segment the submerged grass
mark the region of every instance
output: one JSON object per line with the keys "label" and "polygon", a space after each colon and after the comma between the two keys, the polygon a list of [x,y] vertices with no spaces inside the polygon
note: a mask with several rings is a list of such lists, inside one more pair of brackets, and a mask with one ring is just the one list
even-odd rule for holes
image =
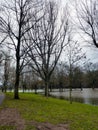
{"label": "submerged grass", "polygon": [[[69,129],[72,130],[98,130],[98,106],[94,106],[78,103],[73,102],[73,104],[71,104],[67,101],[53,98],[47,98],[41,95],[37,95],[30,93],[20,93],[20,100],[14,100],[13,98],[13,94],[11,93],[7,93],[6,96],[6,98],[2,105],[2,108],[7,107],[13,108],[17,108],[21,114],[22,118],[28,121],[32,121],[31,120],[39,122],[47,122],[55,124],[62,123],[68,123],[69,125]],[[28,128],[27,128],[28,130],[30,129]]]}

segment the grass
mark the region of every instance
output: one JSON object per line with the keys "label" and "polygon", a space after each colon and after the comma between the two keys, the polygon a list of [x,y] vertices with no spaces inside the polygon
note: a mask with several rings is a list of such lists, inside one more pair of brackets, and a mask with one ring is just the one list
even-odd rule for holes
{"label": "grass", "polygon": [[13,126],[0,126],[0,130],[15,130],[17,129]]}
{"label": "grass", "polygon": [[27,125],[25,129],[26,130],[36,130],[36,128],[35,127],[31,125]]}
{"label": "grass", "polygon": [[[55,124],[62,123],[68,123],[69,125],[70,130],[98,130],[98,106],[94,106],[78,103],[73,102],[73,104],[71,104],[67,101],[53,98],[46,98],[40,95],[37,95],[29,93],[21,93],[20,96],[20,100],[14,100],[13,98],[13,94],[11,93],[7,93],[6,96],[6,98],[1,107],[4,108],[4,107],[17,108],[21,114],[22,117],[27,121],[31,121],[31,120],[39,122],[47,122]],[[31,130],[31,128],[28,128],[33,126],[29,126],[25,129],[27,130]],[[4,129],[7,130],[11,130],[9,129]],[[0,130],[4,130],[2,129],[0,129]]]}

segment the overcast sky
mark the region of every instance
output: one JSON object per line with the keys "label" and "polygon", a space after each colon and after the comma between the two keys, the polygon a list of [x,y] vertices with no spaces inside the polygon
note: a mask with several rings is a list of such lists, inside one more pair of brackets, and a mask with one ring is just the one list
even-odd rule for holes
{"label": "overcast sky", "polygon": [[[84,50],[87,54],[87,58],[89,59],[90,58],[92,62],[98,62],[98,48],[92,47],[94,46],[88,47],[88,43],[86,47],[86,43],[85,45],[84,42],[85,44],[84,39],[81,38],[81,34],[78,33],[78,36],[77,34],[75,35],[75,39],[79,41],[77,42],[81,42],[80,43],[83,47],[83,52]],[[68,4],[70,13],[71,13],[72,19],[74,22],[76,19],[74,8],[74,1],[76,0],[55,0],[59,3],[57,4],[60,4],[62,8],[65,7],[66,3]],[[3,1],[1,0],[0,0],[1,3]],[[76,32],[76,30],[74,31]]]}
{"label": "overcast sky", "polygon": [[[84,33],[81,38],[81,34],[80,31],[76,30],[79,31],[76,33],[79,33],[75,35],[75,39],[78,41],[79,41],[82,46],[84,52],[86,52],[88,60],[89,59],[91,59],[91,62],[95,63],[98,62],[98,48],[96,48],[96,47],[89,44],[90,43],[85,42],[85,39],[87,39],[87,37]],[[72,18],[70,18],[74,21],[72,22],[75,22],[76,18],[75,10],[74,9],[75,4],[74,1],[76,0],[56,0],[60,2],[61,2],[63,8],[66,4],[67,3],[68,4],[70,13],[71,13]],[[77,31],[75,30],[74,30],[75,32]],[[76,24],[75,25],[76,27]]]}

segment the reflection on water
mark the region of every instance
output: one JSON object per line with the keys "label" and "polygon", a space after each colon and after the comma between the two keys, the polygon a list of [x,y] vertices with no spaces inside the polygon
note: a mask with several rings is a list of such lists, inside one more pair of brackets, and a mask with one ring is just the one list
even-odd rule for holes
{"label": "reflection on water", "polygon": [[[98,105],[98,89],[93,89],[95,90],[89,89],[83,89],[82,91],[78,89],[74,89],[72,92],[72,100],[78,102],[84,103],[87,104]],[[62,98],[68,100],[69,100],[69,90],[67,89],[63,92],[55,92],[55,91],[50,93],[51,95],[62,99]]]}

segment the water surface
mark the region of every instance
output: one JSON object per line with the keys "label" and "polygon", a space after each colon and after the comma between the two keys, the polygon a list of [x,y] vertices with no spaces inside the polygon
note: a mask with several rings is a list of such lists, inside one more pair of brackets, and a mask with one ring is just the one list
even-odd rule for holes
{"label": "water surface", "polygon": [[[87,104],[98,105],[98,89],[95,89],[93,90],[89,88],[87,89],[83,89],[82,91],[79,89],[74,89],[72,92],[72,100],[78,102],[84,103]],[[51,95],[59,98],[63,98],[69,100],[69,89],[65,89],[67,90],[64,90],[64,92],[61,92],[57,91],[59,92],[55,91],[50,93]]]}

